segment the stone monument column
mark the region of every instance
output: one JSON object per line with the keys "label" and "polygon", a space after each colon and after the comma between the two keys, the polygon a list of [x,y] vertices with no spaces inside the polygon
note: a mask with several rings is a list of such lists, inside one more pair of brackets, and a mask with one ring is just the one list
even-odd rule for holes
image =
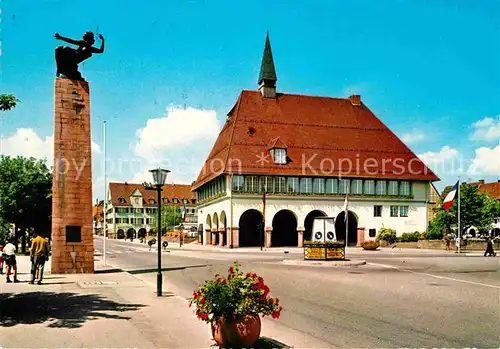
{"label": "stone monument column", "polygon": [[63,78],[55,78],[55,109],[54,154],[53,190],[52,205],[52,260],[51,269],[52,273],[94,273],[93,221],[92,212],[91,140],[89,86],[86,81]]}

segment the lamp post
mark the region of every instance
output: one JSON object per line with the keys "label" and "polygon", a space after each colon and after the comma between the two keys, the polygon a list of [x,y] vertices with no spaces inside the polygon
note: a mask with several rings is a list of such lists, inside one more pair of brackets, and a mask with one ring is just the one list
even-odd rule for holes
{"label": "lamp post", "polygon": [[[165,183],[167,175],[170,171],[164,169],[159,168],[148,171],[151,172],[153,176],[154,183],[156,187],[158,202],[158,223],[157,242],[158,252],[157,289],[157,296],[162,296],[162,281],[161,258],[161,202],[161,194],[162,188]],[[154,189],[150,184],[144,183],[145,189]]]}

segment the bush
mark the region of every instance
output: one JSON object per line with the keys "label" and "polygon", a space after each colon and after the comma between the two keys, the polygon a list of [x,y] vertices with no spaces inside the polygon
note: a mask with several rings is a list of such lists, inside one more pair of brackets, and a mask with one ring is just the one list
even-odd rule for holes
{"label": "bush", "polygon": [[420,237],[420,233],[419,232],[415,232],[413,233],[403,233],[399,240],[402,242],[416,242],[418,241]]}
{"label": "bush", "polygon": [[443,238],[443,232],[437,229],[429,229],[429,230],[425,235],[425,239],[428,240],[442,240]]}
{"label": "bush", "polygon": [[388,228],[381,228],[379,231],[376,241],[385,241],[390,244],[392,244],[397,241],[396,231],[392,229]]}
{"label": "bush", "polygon": [[380,245],[381,244],[377,241],[376,241],[370,240],[372,241],[365,241],[361,243],[362,248],[366,250],[376,250]]}

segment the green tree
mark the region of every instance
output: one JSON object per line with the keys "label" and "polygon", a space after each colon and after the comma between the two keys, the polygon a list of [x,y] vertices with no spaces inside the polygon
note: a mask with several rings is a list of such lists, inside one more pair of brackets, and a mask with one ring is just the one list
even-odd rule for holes
{"label": "green tree", "polygon": [[0,245],[1,245],[5,246],[7,239],[10,235],[10,229],[9,224],[6,222],[0,217]]}
{"label": "green tree", "polygon": [[487,194],[483,194],[484,198],[483,199],[483,205],[481,218],[476,226],[480,232],[486,232],[490,230],[493,225],[493,219],[500,216],[500,200],[496,199],[492,197]]}
{"label": "green tree", "polygon": [[[2,221],[15,224],[17,231],[20,231],[22,237],[28,230],[34,230],[40,233],[46,233],[50,232],[52,174],[44,161],[22,157],[11,157],[0,155],[0,217]],[[25,248],[25,244],[23,244],[23,251]]]}
{"label": "green tree", "polygon": [[[162,205],[161,222],[162,231],[164,230],[169,231],[175,226],[179,225],[182,221],[182,215],[180,207]],[[157,213],[153,218],[153,222],[152,226],[155,232],[158,226],[157,217]]]}
{"label": "green tree", "polygon": [[444,234],[448,234],[451,233],[451,225],[456,224],[456,218],[448,211],[441,209],[436,215],[433,221],[430,222],[426,236],[425,234],[426,239],[432,240],[436,240],[442,239]]}
{"label": "green tree", "polygon": [[0,94],[0,111],[8,111],[15,107],[20,101],[13,95],[11,94]]}

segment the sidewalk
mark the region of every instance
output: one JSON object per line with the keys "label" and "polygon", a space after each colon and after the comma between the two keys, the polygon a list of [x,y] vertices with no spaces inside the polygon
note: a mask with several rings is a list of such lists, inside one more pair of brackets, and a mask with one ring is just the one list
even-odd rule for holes
{"label": "sidewalk", "polygon": [[[50,260],[46,265],[43,285],[28,285],[30,261],[28,256],[18,256],[19,279],[21,283],[5,284],[5,275],[0,276],[0,348],[64,348],[76,347],[91,348],[105,347],[112,348],[208,348],[214,345],[210,331],[210,326],[198,320],[185,300],[165,290],[162,297],[156,297],[154,287],[132,275],[110,267],[104,268],[100,261],[96,261],[96,274],[77,274],[51,275],[50,270]],[[327,348],[327,345],[301,332],[287,328],[274,319],[264,319],[262,325],[262,338],[260,347]]]}

